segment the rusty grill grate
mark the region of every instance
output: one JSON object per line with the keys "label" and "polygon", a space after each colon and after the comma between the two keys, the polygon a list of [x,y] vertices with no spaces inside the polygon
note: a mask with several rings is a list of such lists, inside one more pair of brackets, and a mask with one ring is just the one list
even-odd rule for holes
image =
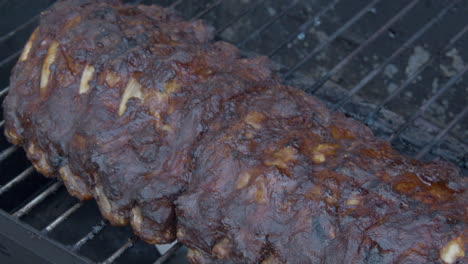
{"label": "rusty grill grate", "polygon": [[[211,0],[207,1],[185,0],[140,0],[128,2],[169,6],[178,10],[187,19],[203,18],[216,27],[216,38],[234,43],[245,51],[245,55],[266,54],[276,62],[283,77],[290,83],[318,96],[332,108],[367,123],[378,136],[389,140],[399,151],[417,158],[429,160],[442,158],[457,163],[466,177],[468,165],[468,50],[462,48],[468,46],[468,0],[432,1],[427,0],[397,1],[369,0],[350,1],[338,0],[281,1],[267,0]],[[66,246],[68,250],[94,262],[107,263],[182,263],[184,249],[181,244],[155,248],[140,241],[126,228],[109,226],[100,216],[94,202],[79,202],[67,194],[60,181],[46,179],[37,174],[20,149],[7,143],[3,134],[0,138],[0,208],[18,222],[29,224],[43,236],[50,238]],[[16,17],[8,26],[1,28],[0,79],[0,100],[8,93],[8,76],[21,51],[22,46],[38,22],[40,12],[55,1],[38,1],[37,8],[28,8],[20,18]],[[0,1],[0,9],[7,10],[16,1]],[[0,130],[5,125],[0,117]]]}

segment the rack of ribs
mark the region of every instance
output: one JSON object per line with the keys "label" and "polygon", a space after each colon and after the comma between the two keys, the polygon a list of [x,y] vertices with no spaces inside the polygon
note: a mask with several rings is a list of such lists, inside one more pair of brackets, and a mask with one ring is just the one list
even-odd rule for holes
{"label": "rack of ribs", "polygon": [[82,200],[95,198],[103,216],[114,225],[130,225],[138,236],[149,243],[167,243],[176,239],[189,248],[188,259],[194,263],[467,263],[468,180],[460,175],[459,168],[447,162],[421,162],[399,154],[387,142],[377,139],[365,125],[330,110],[316,98],[283,83],[266,57],[245,58],[239,55],[239,50],[231,44],[213,40],[213,28],[200,21],[183,21],[174,11],[156,6],[133,6],[114,1],[69,0],[59,2],[41,15],[40,24],[28,41],[11,76],[9,93],[4,102],[5,134],[12,143],[23,146],[37,171],[49,177],[59,177],[72,195]]}

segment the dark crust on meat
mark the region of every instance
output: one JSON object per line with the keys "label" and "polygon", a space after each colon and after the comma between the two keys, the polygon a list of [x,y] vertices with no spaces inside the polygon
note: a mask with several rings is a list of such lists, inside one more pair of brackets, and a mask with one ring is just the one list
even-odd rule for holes
{"label": "dark crust on meat", "polygon": [[[184,22],[173,11],[155,6],[128,6],[116,1],[71,0],[57,3],[42,15],[40,25],[32,36],[13,71],[10,82],[11,89],[4,103],[7,137],[14,144],[22,145],[38,171],[49,177],[60,176],[71,194],[83,200],[95,198],[104,217],[116,225],[131,224],[136,234],[149,243],[168,243],[176,238],[190,248],[188,259],[194,263],[441,263],[448,246],[454,243],[464,252],[467,242],[467,182],[454,165],[444,162],[425,163],[400,155],[386,142],[376,139],[366,126],[328,109],[314,97],[286,85],[273,74],[266,58],[240,58],[237,48],[227,43],[212,41],[212,28],[200,21]],[[467,258],[458,258],[461,262],[468,263]]]}

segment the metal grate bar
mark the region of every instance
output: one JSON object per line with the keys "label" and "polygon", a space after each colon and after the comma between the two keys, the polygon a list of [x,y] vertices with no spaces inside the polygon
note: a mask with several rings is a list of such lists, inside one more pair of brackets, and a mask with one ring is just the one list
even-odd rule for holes
{"label": "metal grate bar", "polygon": [[19,31],[20,31],[37,20],[38,20],[39,16],[39,14],[37,14],[22,24],[6,34],[0,37],[0,43],[2,43],[7,40],[13,36]]}
{"label": "metal grate bar", "polygon": [[162,264],[169,260],[176,252],[178,249],[182,247],[182,244],[179,242],[178,242],[175,244],[168,250],[158,259],[156,261],[154,264]]}
{"label": "metal grate bar", "polygon": [[61,215],[55,219],[55,220],[42,230],[43,233],[48,233],[52,231],[54,229],[61,223],[64,221],[72,214],[76,211],[83,206],[83,202],[79,202],[77,203],[66,211]]}
{"label": "metal grate bar", "polygon": [[195,20],[198,19],[209,12],[210,11],[218,6],[224,0],[216,0],[215,2],[211,4],[206,8],[194,16],[191,20]]}
{"label": "metal grate bar", "polygon": [[104,229],[107,225],[104,221],[105,220],[101,220],[97,225],[92,228],[92,230],[75,243],[71,248],[71,250],[76,252],[77,251],[86,243],[90,240],[96,235]]}
{"label": "metal grate bar", "polygon": [[14,145],[11,146],[4,150],[0,153],[0,162],[2,162],[7,158],[13,153],[17,150],[18,150],[18,146]]}
{"label": "metal grate bar", "polygon": [[464,34],[468,32],[468,25],[466,25],[463,29],[452,38],[448,43],[448,45],[452,45],[461,38]]}
{"label": "metal grate bar", "polygon": [[0,68],[4,66],[17,58],[21,54],[22,50],[22,49],[15,52],[6,58],[4,60],[0,61]]}
{"label": "metal grate bar", "polygon": [[305,31],[311,26],[316,23],[317,20],[323,15],[336,6],[336,5],[341,0],[334,0],[309,19],[304,23],[298,27],[296,31],[295,31],[291,34],[276,47],[269,53],[268,52],[268,57],[272,57],[273,56],[286,45],[296,38],[298,34]]}
{"label": "metal grate bar", "polygon": [[[413,80],[414,80],[428,67],[434,63],[436,56],[432,56],[429,60],[422,65],[413,73],[396,89],[387,97],[377,105],[375,109],[368,115],[365,122],[368,124],[371,123],[377,114],[386,104],[392,100],[403,90],[411,84]],[[452,48],[452,47],[468,30],[468,25],[455,35],[441,51],[439,54],[443,54],[447,51]]]}
{"label": "metal grate bar", "polygon": [[25,170],[6,184],[0,188],[0,195],[4,194],[6,192],[13,187],[13,186],[22,181],[34,172],[34,169],[32,165]]}
{"label": "metal grate bar", "polygon": [[427,110],[429,106],[437,100],[446,91],[460,79],[461,79],[464,74],[468,71],[468,65],[466,65],[462,70],[452,77],[446,82],[444,86],[431,96],[432,97],[428,100],[422,105],[421,105],[419,109],[408,118],[405,121],[405,122],[394,131],[389,138],[390,141],[393,141],[396,137],[400,135],[403,130],[407,128],[410,123],[411,123]]}
{"label": "metal grate bar", "polygon": [[307,92],[314,93],[322,87],[325,82],[329,80],[329,79],[346,65],[360,52],[371,43],[377,39],[383,33],[387,31],[389,27],[408,13],[420,0],[414,0],[403,8],[380,28],[374,32],[372,36],[368,38],[355,49],[354,51],[349,54],[336,65],[322,77],[311,86],[311,88],[306,90]]}
{"label": "metal grate bar", "polygon": [[46,198],[54,192],[60,187],[62,186],[62,182],[56,182],[50,186],[43,192],[37,196],[23,207],[14,213],[13,216],[17,218],[20,218],[26,214],[30,212],[30,210],[40,203]]}
{"label": "metal grate bar", "polygon": [[260,0],[255,3],[251,5],[249,5],[249,8],[244,9],[241,13],[236,16],[227,23],[221,27],[220,27],[215,31],[215,35],[218,35],[225,30],[241,19],[243,17],[248,14],[254,10],[266,0]]}
{"label": "metal grate bar", "polygon": [[465,108],[447,125],[444,129],[439,132],[433,140],[422,149],[419,151],[415,157],[418,159],[420,159],[424,156],[445,137],[450,130],[468,113],[468,106],[465,106]]}
{"label": "metal grate bar", "polygon": [[169,6],[169,8],[174,8],[184,1],[185,0],[178,0],[176,1]]}
{"label": "metal grate bar", "polygon": [[[420,116],[419,119],[424,122],[426,123],[430,123],[430,124],[433,128],[433,129],[438,131],[444,129],[444,126],[438,123],[434,122],[431,121],[431,120],[424,116]],[[459,136],[455,135],[453,135],[453,138],[463,143],[465,143],[465,140],[460,138]],[[408,141],[410,141],[409,139]]]}
{"label": "metal grate bar", "polygon": [[332,108],[332,110],[336,110],[343,106],[352,96],[363,88],[367,84],[378,74],[394,59],[398,56],[405,50],[409,47],[436,23],[442,19],[453,6],[459,2],[459,0],[455,0],[449,5],[444,8],[438,15],[434,17],[426,24],[421,28],[406,41],[382,63],[375,69],[370,72],[355,86],[348,92],[346,96],[336,103]]}
{"label": "metal grate bar", "polygon": [[[4,88],[0,91],[0,98],[1,98],[5,95],[6,95],[9,90],[9,86],[8,86]],[[2,116],[0,116],[0,129],[2,129],[5,123],[5,121],[4,121]],[[2,158],[2,154],[4,153],[1,153],[0,156],[0,162],[5,158]]]}
{"label": "metal grate bar", "polygon": [[276,21],[285,15],[286,15],[289,10],[296,6],[298,1],[297,0],[293,0],[290,4],[282,8],[281,12],[276,15],[272,18],[270,19],[264,24],[254,31],[241,41],[236,44],[240,48],[244,47],[249,41],[265,30],[270,26]]}
{"label": "metal grate bar", "polygon": [[132,247],[136,241],[136,239],[134,238],[129,238],[128,241],[112,254],[109,258],[102,262],[100,263],[105,264],[110,264],[112,263],[119,257],[128,249]]}
{"label": "metal grate bar", "polygon": [[6,87],[2,90],[0,92],[0,97],[4,96],[8,91],[9,90],[9,86]]}
{"label": "metal grate bar", "polygon": [[[419,119],[420,120],[424,122],[429,123],[433,126],[436,131],[438,131],[444,129],[444,125],[439,124],[434,122],[431,122],[431,120],[424,116],[420,116]],[[455,139],[465,146],[468,146],[468,138],[461,138],[459,135],[453,134],[450,136],[454,139]]]}
{"label": "metal grate bar", "polygon": [[326,47],[340,35],[343,33],[351,26],[356,22],[374,6],[382,0],[374,0],[367,5],[354,16],[350,19],[337,30],[325,41],[321,43],[314,49],[305,56],[287,72],[282,76],[286,79],[288,78],[296,71],[319,52]]}

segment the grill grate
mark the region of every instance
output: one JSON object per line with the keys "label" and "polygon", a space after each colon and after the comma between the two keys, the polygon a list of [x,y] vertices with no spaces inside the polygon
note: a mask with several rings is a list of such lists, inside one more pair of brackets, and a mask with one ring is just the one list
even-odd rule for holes
{"label": "grill grate", "polygon": [[[468,54],[460,54],[461,62],[464,57],[467,63],[458,67],[445,78],[442,85],[435,85],[432,91],[423,90],[423,99],[399,112],[397,106],[414,102],[404,97],[427,83],[420,80],[427,79],[427,71],[439,73],[449,52],[467,42],[468,20],[458,19],[467,11],[468,1],[459,0],[449,1],[394,1],[392,8],[383,0],[358,0],[351,4],[340,0],[286,1],[250,0],[228,1],[216,0],[206,1],[184,0],[171,1],[159,0],[139,0],[127,2],[164,5],[177,9],[188,19],[204,18],[217,27],[216,38],[236,43],[239,48],[263,54],[280,63],[280,71],[286,80],[321,98],[333,108],[365,122],[373,129],[376,135],[390,140],[398,150],[421,159],[447,159],[459,165],[466,175],[468,163],[467,105],[468,91],[466,76],[468,69]],[[40,207],[60,198],[68,197],[69,202],[49,219],[44,226],[38,228],[43,236],[55,238],[63,225],[73,222],[86,210],[99,214],[95,205],[90,207],[91,202],[82,203],[66,195],[62,182],[40,178],[26,159],[24,153],[1,138],[0,147],[0,206],[15,218],[24,222],[36,223],[32,214]],[[134,255],[153,254],[145,263],[171,263],[184,249],[180,243],[175,243],[164,252],[149,247],[134,237],[128,229],[110,226],[98,215],[96,221],[83,231],[68,247],[71,251],[102,263],[123,263]],[[15,39],[25,39],[37,24],[39,13],[46,6],[41,6],[33,16],[24,17],[24,22],[0,37],[0,44],[7,52],[0,56],[0,83],[4,88],[0,92],[1,101],[8,91],[8,75],[21,50],[22,45],[11,47],[7,44]],[[437,47],[433,32],[436,27],[453,25],[452,19],[459,21],[443,40],[440,48],[433,47],[437,52],[424,53],[415,69],[400,70],[401,81],[388,91],[378,96],[367,96],[389,81],[381,75],[396,75],[394,64],[402,65],[415,49],[426,42]],[[104,256],[87,254],[86,246],[107,231],[113,236],[122,236]],[[434,113],[434,108],[442,98],[452,98],[454,93],[462,98],[451,114],[449,108],[444,110],[451,119],[441,121]],[[412,12],[420,12],[421,8],[428,10],[422,25],[410,25],[406,21]],[[27,188],[29,194],[13,205],[3,206],[11,202],[14,189],[33,183]],[[375,21],[375,28],[360,34],[355,34],[365,27],[370,21]],[[373,53],[383,57],[360,63]],[[337,58],[323,59],[332,51],[337,51]],[[372,65],[371,69],[365,68],[357,75],[361,65]],[[392,50],[382,41],[391,43],[396,49]],[[289,25],[288,31],[280,30],[283,24]],[[278,31],[289,33],[283,37],[279,36]],[[325,65],[326,69],[317,70],[321,64]],[[315,42],[309,35],[319,36]],[[0,119],[0,130],[4,125],[4,121]],[[44,1],[50,4],[54,1]]]}

